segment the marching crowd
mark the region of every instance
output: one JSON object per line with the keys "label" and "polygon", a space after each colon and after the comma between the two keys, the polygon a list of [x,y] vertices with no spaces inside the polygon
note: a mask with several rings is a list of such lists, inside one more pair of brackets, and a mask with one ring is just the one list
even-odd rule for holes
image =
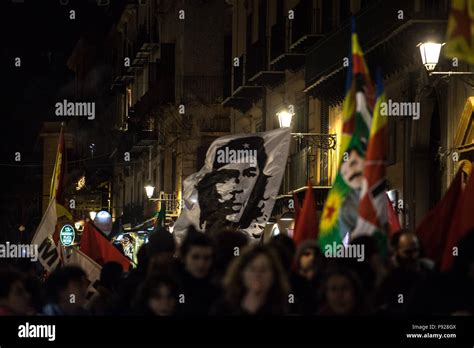
{"label": "marching crowd", "polygon": [[380,315],[419,314],[474,315],[474,229],[466,234],[458,244],[460,254],[455,257],[450,272],[440,272],[434,262],[423,257],[423,250],[415,234],[408,230],[401,230],[392,237],[388,254],[383,255],[372,237],[360,237],[352,242],[364,245],[365,256],[363,261],[352,258],[327,258],[315,240],[304,241],[296,248],[292,239],[281,233],[265,243],[250,243],[244,234],[235,230],[226,230],[211,236],[197,231],[191,227],[182,243],[178,247],[171,233],[164,229],[154,232],[138,252],[138,267],[125,273],[118,263],[110,262],[103,265],[100,280],[93,295],[87,293],[88,281],[84,270],[74,266],[60,267],[43,280],[38,276],[37,265],[30,261],[13,264],[0,264],[0,315],[116,315],[157,316],[258,315]]}

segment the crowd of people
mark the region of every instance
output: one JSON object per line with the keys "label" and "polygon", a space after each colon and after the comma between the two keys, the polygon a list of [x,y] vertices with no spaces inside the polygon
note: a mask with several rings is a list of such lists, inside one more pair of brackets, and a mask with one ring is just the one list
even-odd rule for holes
{"label": "crowd of people", "polygon": [[382,315],[415,314],[474,315],[474,229],[466,234],[459,243],[459,251],[449,272],[440,272],[435,263],[423,257],[423,250],[416,235],[408,230],[401,230],[392,237],[388,254],[380,252],[376,239],[369,237],[360,237],[352,242],[364,246],[365,257],[363,261],[352,258],[327,258],[315,240],[306,240],[296,247],[292,239],[283,234],[272,237],[267,243],[250,242],[244,234],[235,230],[224,230],[211,237],[190,227],[185,238],[178,247],[172,234],[163,228],[151,235],[148,243],[142,246],[138,253],[138,266],[126,273],[118,263],[110,262],[103,265],[97,291],[91,295],[87,290],[89,283],[84,270],[75,266],[60,267],[43,280],[39,277],[34,263],[30,261],[15,265],[9,264],[0,265],[0,315],[106,315],[147,316],[209,316],[326,315]]}

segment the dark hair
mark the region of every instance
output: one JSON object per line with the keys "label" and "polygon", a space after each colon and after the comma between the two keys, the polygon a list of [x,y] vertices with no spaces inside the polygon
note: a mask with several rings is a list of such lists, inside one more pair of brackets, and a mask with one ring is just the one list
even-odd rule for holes
{"label": "dark hair", "polygon": [[148,300],[155,295],[156,291],[163,286],[164,286],[170,289],[171,296],[173,296],[176,300],[178,297],[177,283],[171,276],[163,274],[158,275],[153,275],[146,278],[144,282],[142,282],[134,299],[132,306],[137,314],[148,314],[150,311],[148,307]]}
{"label": "dark hair", "polygon": [[160,228],[155,232],[153,232],[149,238],[147,245],[147,255],[150,260],[154,254],[167,252],[174,253],[176,249],[175,241],[173,236],[168,230],[164,228]]}
{"label": "dark hair", "polygon": [[248,237],[246,234],[238,230],[232,229],[225,229],[220,231],[214,238],[216,250],[215,258],[215,262],[217,271],[221,274],[225,273],[230,263],[235,256],[235,248],[238,248],[240,250],[246,246],[249,242]]}
{"label": "dark hair", "polygon": [[390,243],[391,246],[394,250],[398,248],[401,237],[406,234],[417,235],[408,229],[402,229],[393,234]]}
{"label": "dark hair", "polygon": [[268,244],[269,247],[273,249],[281,262],[284,270],[289,272],[295,255],[296,249],[295,243],[294,243],[293,239],[288,236],[284,234],[279,234],[271,238]]}
{"label": "dark hair", "polygon": [[196,230],[193,225],[188,228],[186,236],[183,241],[181,245],[180,252],[180,256],[184,259],[190,250],[194,246],[205,247],[209,247],[213,249],[213,245],[212,240],[208,236],[203,233]]}
{"label": "dark hair", "polygon": [[112,261],[104,264],[101,271],[100,280],[101,284],[108,289],[113,290],[119,285],[121,278],[123,270],[121,265],[116,262]]}
{"label": "dark hair", "polygon": [[145,270],[148,268],[149,261],[147,244],[143,244],[139,249],[137,253],[137,258],[138,268],[136,269]]}
{"label": "dark hair", "polygon": [[355,304],[353,310],[353,314],[360,314],[365,308],[365,301],[363,288],[362,283],[360,279],[356,273],[350,269],[345,267],[336,266],[334,267],[330,267],[326,272],[323,279],[322,285],[322,289],[321,294],[323,298],[323,302],[327,303],[326,293],[327,289],[327,284],[330,278],[334,276],[342,276],[346,278],[351,284],[355,296]]}
{"label": "dark hair", "polygon": [[458,274],[459,276],[464,277],[466,276],[469,270],[469,264],[474,263],[474,227],[466,232],[457,243],[458,247],[458,256],[454,258],[452,266],[452,271]]}
{"label": "dark hair", "polygon": [[59,295],[61,291],[67,288],[70,282],[79,281],[86,277],[86,273],[79,267],[75,266],[66,266],[55,271],[50,275],[46,281],[46,291],[48,300],[56,303],[59,299]]}
{"label": "dark hair", "polygon": [[22,275],[18,272],[13,270],[1,270],[0,273],[0,299],[8,297],[9,294],[13,285],[14,284],[19,281],[21,282],[23,279]]}
{"label": "dark hair", "polygon": [[223,283],[227,300],[230,305],[236,308],[239,308],[246,291],[243,280],[243,273],[246,267],[256,258],[261,255],[266,256],[270,262],[274,276],[274,280],[266,299],[266,305],[270,306],[271,313],[276,314],[283,314],[287,307],[287,296],[289,292],[289,285],[287,277],[279,260],[275,255],[273,250],[266,245],[253,245],[250,246],[237,258],[232,262],[225,276]]}

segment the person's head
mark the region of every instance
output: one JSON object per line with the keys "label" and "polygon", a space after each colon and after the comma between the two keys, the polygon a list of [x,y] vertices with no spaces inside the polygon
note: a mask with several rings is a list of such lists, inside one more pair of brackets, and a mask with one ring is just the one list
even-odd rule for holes
{"label": "person's head", "polygon": [[292,265],[292,262],[294,258],[296,250],[295,244],[292,238],[285,234],[278,234],[270,239],[269,243],[267,245],[274,250],[282,264],[284,270],[289,271]]}
{"label": "person's head", "polygon": [[307,275],[312,278],[314,277],[318,269],[322,267],[324,262],[324,256],[318,246],[316,241],[312,240],[308,240],[303,242],[302,242],[298,249],[296,257],[296,268],[299,273],[303,275]]}
{"label": "person's head", "polygon": [[216,269],[219,274],[223,274],[227,269],[230,263],[236,256],[240,255],[240,252],[249,242],[248,236],[244,233],[238,230],[234,229],[227,228],[222,230],[216,235],[214,236],[215,248],[215,263]]}
{"label": "person's head", "polygon": [[213,262],[213,245],[211,239],[203,233],[197,231],[191,226],[188,230],[187,234],[181,245],[180,251],[180,255],[185,271],[195,278],[199,279],[203,279],[209,276]]}
{"label": "person's head", "polygon": [[46,289],[49,301],[57,304],[67,313],[77,311],[85,306],[88,283],[85,272],[81,268],[74,266],[66,266],[55,271],[49,276],[46,282]]}
{"label": "person's head", "polygon": [[419,241],[416,235],[409,230],[405,229],[399,231],[393,235],[391,242],[395,257],[400,266],[410,268],[416,268],[420,255],[420,246]]}
{"label": "person's head", "polygon": [[176,284],[172,278],[166,275],[159,275],[148,277],[139,289],[137,299],[137,305],[142,308],[150,312],[154,315],[161,316],[166,316],[173,315],[175,312],[178,297]]}
{"label": "person's head", "polygon": [[148,262],[149,264],[147,268],[154,273],[159,273],[169,268],[173,260],[176,249],[176,245],[175,240],[173,236],[169,231],[164,228],[160,228],[150,236],[147,244],[146,245],[146,250]]}
{"label": "person's head", "polygon": [[356,312],[362,307],[362,287],[359,279],[355,273],[345,268],[332,268],[326,275],[323,284],[323,294],[325,303],[333,314],[338,315],[343,315],[360,314]]}
{"label": "person's head", "polygon": [[452,270],[459,276],[465,278],[473,284],[474,284],[474,229],[470,229],[459,241],[458,244],[459,248],[458,252],[458,256],[454,258]]}
{"label": "person's head", "polygon": [[0,305],[7,308],[17,315],[23,315],[27,314],[29,307],[30,296],[25,289],[24,283],[21,274],[15,271],[11,270],[0,270]]}
{"label": "person's head", "polygon": [[263,137],[252,136],[232,140],[217,148],[212,166],[212,171],[206,174],[197,185],[198,200],[201,212],[200,217],[200,229],[207,229],[215,223],[236,227],[242,230],[259,228],[259,236],[263,231],[263,227],[258,222],[263,220],[263,210],[265,206],[265,199],[264,194],[269,177],[263,173],[267,160]]}
{"label": "person's head", "polygon": [[111,261],[104,264],[101,271],[100,280],[101,284],[106,288],[112,291],[116,289],[120,282],[122,277],[123,269],[119,263]]}
{"label": "person's head", "polygon": [[251,245],[239,257],[233,260],[227,272],[224,280],[224,284],[227,300],[234,305],[240,305],[242,300],[247,294],[252,293],[260,296],[264,296],[269,304],[276,307],[283,308],[286,304],[289,287],[287,278],[278,259],[272,250],[266,246],[258,245]]}

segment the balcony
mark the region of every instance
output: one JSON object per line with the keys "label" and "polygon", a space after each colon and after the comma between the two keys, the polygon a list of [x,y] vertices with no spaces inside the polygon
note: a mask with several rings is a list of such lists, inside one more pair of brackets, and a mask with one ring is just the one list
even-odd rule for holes
{"label": "balcony", "polygon": [[[432,6],[432,1],[421,1],[419,7],[415,6],[418,2],[410,0],[402,0],[395,2],[377,1],[356,17],[357,33],[369,67],[379,65],[386,77],[414,63],[414,56],[417,44],[427,38],[435,36],[443,37],[446,30],[447,8],[446,1],[441,1],[445,6]],[[350,42],[350,22],[348,22],[339,29],[331,33],[324,39],[318,42],[309,49],[306,57],[305,70],[306,87],[305,91],[316,97],[326,100],[330,103],[336,103],[341,101],[344,95],[344,68],[340,63],[347,55]],[[400,20],[392,14],[400,10],[404,12],[404,20]]]}
{"label": "balcony", "polygon": [[283,79],[285,75],[283,71],[271,71],[268,69],[267,42],[266,40],[259,40],[248,48],[246,59],[246,75],[248,84],[260,86],[273,86]]}
{"label": "balcony", "polygon": [[165,205],[166,215],[168,217],[177,217],[181,210],[183,202],[178,199],[178,194],[175,192],[171,193],[167,193],[163,191],[160,191],[159,198],[151,198],[150,200],[158,203],[157,207],[157,211],[161,211],[161,208],[163,204]]}
{"label": "balcony", "polygon": [[117,90],[122,88],[133,81],[135,76],[133,72],[129,72],[127,68],[122,66],[116,70],[114,75],[115,77],[112,83],[111,88],[113,90]]}
{"label": "balcony", "polygon": [[290,21],[291,25],[291,43],[290,50],[295,53],[303,53],[309,47],[315,44],[323,35],[317,32],[317,12],[313,7],[313,0],[302,0],[293,8],[295,19]]}
{"label": "balcony", "polygon": [[288,52],[289,42],[289,31],[286,26],[287,20],[282,17],[276,24],[272,26],[271,33],[271,58],[270,67],[276,71],[283,71],[287,69],[294,71],[298,70],[302,66],[304,65],[305,57],[305,53],[292,53]]}
{"label": "balcony", "polygon": [[222,102],[224,93],[224,80],[223,76],[203,76],[190,75],[186,76],[176,76],[176,100],[180,100],[182,102],[189,102],[196,101],[205,104],[218,104]]}
{"label": "balcony", "polygon": [[306,140],[298,139],[297,147],[299,151],[290,155],[280,192],[283,195],[299,190],[307,185],[308,178],[312,178],[313,184],[323,187],[329,187],[332,183],[335,174],[336,158],[335,142],[333,142],[335,135],[330,134],[319,137],[320,141]]}
{"label": "balcony", "polygon": [[159,43],[158,30],[156,30],[156,23],[153,23],[152,30],[147,30],[144,24],[140,27],[137,38],[137,45],[139,48],[139,52],[151,52],[159,48]]}
{"label": "balcony", "polygon": [[239,57],[239,62],[238,66],[233,65],[233,92],[231,96],[225,99],[221,104],[225,107],[231,107],[240,110],[241,112],[245,112],[251,108],[253,103],[254,102],[262,97],[263,90],[261,86],[248,85],[244,75],[246,60],[244,55]]}

